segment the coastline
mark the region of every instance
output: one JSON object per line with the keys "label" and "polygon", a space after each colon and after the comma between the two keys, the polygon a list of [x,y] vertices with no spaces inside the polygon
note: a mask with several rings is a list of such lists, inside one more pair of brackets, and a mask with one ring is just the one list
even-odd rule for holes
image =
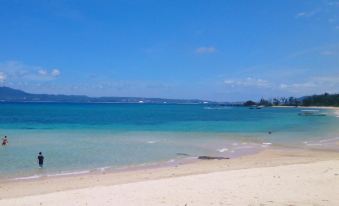
{"label": "coastline", "polygon": [[[78,195],[64,200],[58,199],[75,193],[86,194],[90,191],[98,195],[104,200],[108,198],[102,190],[106,190],[110,191],[120,187],[127,187],[132,190],[136,189],[137,185],[144,184],[148,185],[151,181],[163,185],[164,181],[177,187],[187,184],[178,179],[182,178],[191,179],[198,181],[201,175],[206,175],[213,179],[217,175],[228,179],[230,174],[245,173],[251,175],[253,172],[253,178],[244,183],[252,184],[251,181],[266,181],[268,177],[254,175],[261,170],[267,170],[268,174],[280,167],[283,170],[289,170],[300,166],[300,173],[305,168],[310,168],[325,170],[334,165],[339,165],[339,153],[326,151],[297,149],[277,148],[264,149],[259,153],[228,160],[201,160],[188,163],[163,167],[147,168],[126,171],[102,173],[82,174],[71,176],[66,176],[52,177],[30,180],[25,180],[5,182],[1,183],[0,192],[0,205],[19,205],[24,202],[27,205],[37,205],[39,200],[44,201],[44,205],[57,205],[62,200],[64,205],[81,201]],[[277,175],[284,175],[287,179],[302,175],[298,173],[292,176],[278,172]],[[219,182],[205,182],[211,185],[204,189],[210,189],[217,186]],[[333,175],[331,181],[339,183],[339,176]],[[150,193],[141,191],[146,199],[153,196]],[[332,172],[339,175],[339,168],[335,168]],[[174,201],[170,201],[163,205],[174,205]],[[167,190],[161,186],[157,191]],[[339,198],[330,200],[339,203]],[[132,200],[125,200],[127,205],[136,205],[127,203]],[[329,187],[320,183],[319,187]],[[274,189],[279,189],[281,185],[276,185]],[[157,205],[152,203],[153,199],[148,205]],[[86,205],[84,204],[73,204],[76,205]],[[176,191],[175,196],[180,191]],[[195,199],[199,197],[191,197]],[[105,205],[103,201],[101,205]],[[237,185],[237,182],[232,183]],[[212,192],[211,196],[215,195]]]}

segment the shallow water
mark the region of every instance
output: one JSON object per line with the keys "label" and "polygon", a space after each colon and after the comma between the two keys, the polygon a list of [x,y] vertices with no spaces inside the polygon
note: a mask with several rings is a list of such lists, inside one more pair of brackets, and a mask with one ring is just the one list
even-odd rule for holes
{"label": "shallow water", "polygon": [[[191,156],[206,155],[213,155],[234,156],[247,153],[274,145],[283,145],[301,147],[338,149],[331,144],[337,140],[339,120],[330,110],[323,110],[329,115],[307,117],[298,115],[300,108],[279,108],[249,109],[245,107],[225,107],[218,109],[204,105],[106,104],[66,104],[44,103],[28,103],[8,104],[2,103],[0,107],[0,135],[9,137],[10,145],[0,148],[0,174],[1,178],[30,176],[37,177],[43,174],[57,175],[79,171],[83,173],[96,168],[116,168],[128,165],[135,165],[163,161],[174,161],[185,157],[176,153],[184,153]],[[41,151],[45,156],[45,166],[43,170],[37,169],[36,154]]]}

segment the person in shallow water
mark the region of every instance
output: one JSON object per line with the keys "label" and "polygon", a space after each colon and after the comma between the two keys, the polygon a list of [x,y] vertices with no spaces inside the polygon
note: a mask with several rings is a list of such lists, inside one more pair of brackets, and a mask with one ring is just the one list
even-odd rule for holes
{"label": "person in shallow water", "polygon": [[39,154],[37,158],[38,160],[39,167],[42,168],[43,166],[44,161],[44,157],[40,151]]}
{"label": "person in shallow water", "polygon": [[2,145],[4,146],[8,144],[9,143],[6,135],[2,140]]}

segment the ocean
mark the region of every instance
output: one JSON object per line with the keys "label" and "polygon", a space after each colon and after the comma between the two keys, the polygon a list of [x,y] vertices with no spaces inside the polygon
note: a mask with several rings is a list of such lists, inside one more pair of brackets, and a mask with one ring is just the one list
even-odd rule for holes
{"label": "ocean", "polygon": [[[200,155],[213,155],[231,157],[252,153],[265,148],[275,146],[335,150],[339,150],[334,142],[339,141],[339,119],[332,110],[321,109],[327,116],[299,116],[300,108],[274,108],[250,109],[246,107],[232,107],[207,105],[143,104],[72,104],[50,103],[0,103],[0,137],[8,136],[9,145],[0,147],[0,179],[20,179],[37,178],[43,176],[56,176],[124,168],[132,166],[157,164],[162,163],[174,164],[184,159],[194,158]],[[43,170],[38,168],[36,157],[39,151],[45,156],[45,162]]]}

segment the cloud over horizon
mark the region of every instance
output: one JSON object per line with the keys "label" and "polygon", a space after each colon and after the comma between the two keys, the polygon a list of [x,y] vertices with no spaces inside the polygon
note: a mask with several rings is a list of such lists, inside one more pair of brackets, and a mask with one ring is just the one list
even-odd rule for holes
{"label": "cloud over horizon", "polygon": [[339,84],[339,74],[331,76],[319,76],[311,77],[304,81],[305,82],[291,83],[281,83],[279,86],[280,89],[285,90],[292,93],[297,94],[307,93],[311,94],[318,93],[322,93],[327,92],[334,93],[338,92]]}
{"label": "cloud over horizon", "polygon": [[229,86],[234,87],[240,86],[241,87],[258,87],[267,88],[271,86],[271,84],[266,80],[265,80],[258,78],[246,77],[248,78],[243,79],[239,79],[233,80],[235,79],[230,79],[224,80],[224,83]]}
{"label": "cloud over horizon", "polygon": [[58,77],[61,73],[59,69],[46,69],[40,66],[36,66],[28,65],[22,63],[18,61],[5,61],[7,62],[0,63],[0,80],[1,82],[14,81],[46,81],[53,80]]}
{"label": "cloud over horizon", "polygon": [[53,69],[49,71],[45,69],[40,69],[37,71],[38,75],[45,77],[58,77],[61,73],[59,69]]}

